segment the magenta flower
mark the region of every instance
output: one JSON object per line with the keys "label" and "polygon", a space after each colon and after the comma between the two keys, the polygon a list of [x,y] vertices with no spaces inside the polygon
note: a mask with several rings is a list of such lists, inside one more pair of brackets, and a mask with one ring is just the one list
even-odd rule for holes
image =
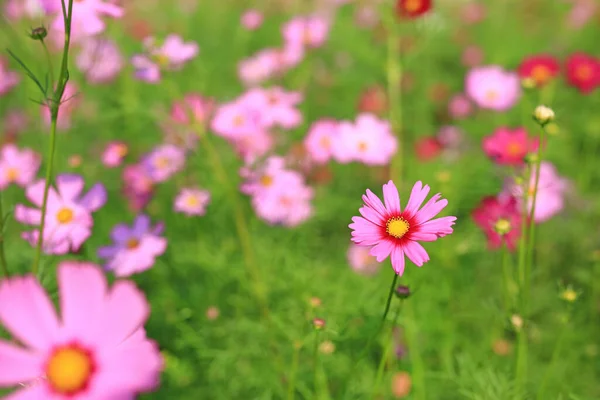
{"label": "magenta flower", "polygon": [[145,164],[140,163],[138,164],[130,165],[125,167],[122,174],[123,184],[122,191],[124,196],[127,200],[130,207],[133,211],[138,212],[145,208],[152,198],[154,193],[154,182],[150,176],[150,172]]}
{"label": "magenta flower", "polygon": [[262,24],[263,20],[263,16],[261,12],[257,10],[253,9],[249,9],[242,14],[241,18],[241,22],[242,26],[249,30],[255,30],[259,28]]}
{"label": "magenta flower", "polygon": [[517,74],[513,72],[505,71],[502,67],[494,65],[474,68],[470,70],[466,77],[465,89],[468,96],[481,108],[499,111],[505,111],[514,106],[521,96],[521,87],[519,78]]}
{"label": "magenta flower", "polygon": [[175,199],[174,210],[185,214],[189,216],[203,216],[206,212],[206,208],[211,198],[210,193],[205,190],[190,188],[183,188]]}
{"label": "magenta flower", "polygon": [[115,245],[102,247],[98,249],[98,257],[107,260],[105,266],[107,270],[113,271],[117,277],[126,277],[149,269],[155,264],[155,258],[159,256],[165,252],[167,245],[167,240],[159,236],[162,232],[164,227],[162,223],[156,225],[152,228],[150,218],[143,214],[137,216],[131,228],[124,224],[117,224],[112,231],[111,236]]}
{"label": "magenta flower", "polygon": [[161,70],[179,70],[184,64],[197,56],[199,52],[199,48],[196,42],[191,42],[185,43],[179,35],[171,34],[159,45],[153,37],[146,38],[143,43],[147,54],[139,54],[132,57],[132,63],[135,69],[135,76],[139,79],[151,83],[156,83],[160,81],[161,77]]}
{"label": "magenta flower", "polygon": [[332,146],[335,141],[338,140],[338,125],[337,121],[328,119],[324,119],[313,122],[304,141],[304,145],[310,156],[316,163],[326,163],[332,158]]}
{"label": "magenta flower", "polygon": [[502,195],[497,197],[491,196],[484,197],[472,214],[473,220],[484,232],[487,238],[489,249],[499,249],[504,243],[510,251],[514,251],[521,235],[521,225],[522,217],[518,202],[515,197]]}
{"label": "magenta flower", "polygon": [[8,63],[1,59],[0,60],[0,96],[1,96],[9,92],[13,87],[19,83],[20,79],[19,74],[13,71],[8,71]]}
{"label": "magenta flower", "polygon": [[[74,42],[79,41],[84,38],[102,33],[106,27],[105,23],[101,17],[108,16],[114,18],[121,18],[124,14],[123,8],[112,3],[101,0],[78,0],[73,2],[71,34]],[[52,10],[56,11],[57,15],[51,26],[52,30],[64,33],[64,23],[61,11],[61,0],[50,0]]]}
{"label": "magenta flower", "polygon": [[[92,212],[96,211],[106,203],[106,191],[103,185],[99,183],[94,186],[83,196],[84,182],[82,176],[71,174],[63,174],[56,177],[58,192],[51,186],[49,190],[44,232],[44,253],[49,254],[65,254],[71,251],[77,251],[86,240],[90,237],[93,224]],[[15,206],[15,219],[22,223],[30,225],[41,225],[41,211],[45,181],[39,180],[26,188],[26,196],[38,209],[30,208],[20,204]],[[39,230],[22,233],[22,237],[29,242],[32,246],[36,246],[39,236]]]}
{"label": "magenta flower", "polygon": [[24,187],[32,182],[35,177],[40,165],[41,161],[40,157],[32,150],[28,149],[19,150],[15,145],[7,144],[2,149],[0,155],[0,190],[4,189],[13,183],[19,186]]}
{"label": "magenta flower", "polygon": [[462,94],[457,94],[451,98],[448,107],[448,111],[451,117],[455,119],[463,119],[467,117],[471,114],[473,108],[471,103],[469,99],[466,95]]}
{"label": "magenta flower", "polygon": [[420,267],[429,260],[429,255],[419,242],[430,242],[452,233],[456,217],[450,216],[433,219],[449,202],[445,199],[441,199],[441,194],[435,194],[421,209],[421,207],[431,188],[419,181],[414,185],[406,207],[402,212],[398,191],[393,182],[389,181],[383,188],[384,204],[377,196],[367,189],[366,194],[362,197],[365,205],[359,209],[361,217],[352,217],[353,223],[348,226],[352,229],[352,241],[362,246],[371,246],[370,254],[376,257],[379,263],[390,256],[392,266],[397,275],[402,275],[405,267],[405,255],[416,265]]}
{"label": "magenta flower", "polygon": [[123,58],[115,42],[107,39],[90,38],[84,41],[81,50],[76,59],[76,65],[85,75],[89,82],[95,84],[107,83],[113,81],[117,76],[123,67]]}
{"label": "magenta flower", "polygon": [[487,156],[491,158],[496,163],[500,165],[507,165],[520,166],[525,163],[525,156],[538,150],[539,144],[539,138],[529,138],[527,131],[523,128],[510,129],[506,127],[499,127],[494,131],[492,135],[486,136],[483,140],[483,149]]}
{"label": "magenta flower", "polygon": [[52,301],[39,282],[33,276],[15,277],[0,282],[0,322],[14,338],[15,342],[0,340],[0,387],[21,387],[4,399],[18,400],[37,399],[134,399],[139,393],[152,391],[158,387],[163,361],[156,343],[148,339],[143,327],[150,313],[150,307],[143,293],[131,282],[119,281],[109,289],[106,279],[99,268],[89,263],[62,262],[57,269],[61,315],[59,320]]}
{"label": "magenta flower", "polygon": [[124,142],[118,141],[113,141],[108,144],[105,149],[102,155],[102,164],[109,168],[119,167],[123,161],[124,157],[128,154],[128,146]]}
{"label": "magenta flower", "polygon": [[144,163],[148,169],[150,178],[155,182],[163,182],[169,179],[174,174],[182,169],[185,163],[185,151],[175,145],[165,144],[156,148],[144,158]]}

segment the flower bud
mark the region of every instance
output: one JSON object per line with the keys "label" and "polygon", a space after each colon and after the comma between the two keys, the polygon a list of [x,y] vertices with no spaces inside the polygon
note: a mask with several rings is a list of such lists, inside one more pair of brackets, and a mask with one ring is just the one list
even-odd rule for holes
{"label": "flower bud", "polygon": [[324,328],[326,324],[324,319],[319,318],[315,318],[314,320],[313,318],[313,325],[316,330],[320,330]]}
{"label": "flower bud", "polygon": [[43,41],[46,37],[48,32],[47,31],[45,27],[41,26],[42,27],[37,27],[32,29],[29,35],[33,40],[38,40]]}
{"label": "flower bud", "polygon": [[408,286],[400,285],[396,288],[395,292],[396,296],[401,299],[407,299],[411,294],[410,288]]}
{"label": "flower bud", "polygon": [[540,125],[544,126],[550,122],[554,121],[555,116],[554,111],[550,108],[546,106],[540,105],[541,106],[537,106],[533,114],[533,117]]}

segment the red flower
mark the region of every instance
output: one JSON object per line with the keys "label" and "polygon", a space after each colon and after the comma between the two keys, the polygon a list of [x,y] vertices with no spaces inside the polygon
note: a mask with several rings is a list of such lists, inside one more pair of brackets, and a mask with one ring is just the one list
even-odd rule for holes
{"label": "red flower", "polygon": [[530,78],[534,80],[538,87],[547,83],[555,77],[560,72],[560,66],[558,61],[555,57],[548,55],[536,55],[525,58],[518,68],[519,77],[523,78]]}
{"label": "red flower", "polygon": [[567,81],[573,86],[579,89],[582,93],[587,94],[591,93],[596,88],[600,85],[600,61],[597,59],[584,53],[574,53],[567,59],[566,66]]}
{"label": "red flower", "polygon": [[476,225],[480,227],[484,232],[488,241],[488,247],[491,249],[499,249],[504,242],[510,251],[515,250],[521,231],[521,216],[516,198],[508,196],[502,198],[489,196],[482,199],[478,207],[473,211],[472,216]]}
{"label": "red flower", "polygon": [[408,18],[416,18],[421,16],[429,11],[432,7],[432,0],[398,0],[396,7],[398,16]]}
{"label": "red flower", "polygon": [[500,165],[510,165],[519,166],[523,164],[526,155],[537,150],[540,142],[537,138],[533,139],[529,138],[525,128],[517,128],[513,130],[505,127],[501,127],[496,129],[492,135],[488,136],[483,139],[483,149],[487,156],[491,158],[496,163]]}
{"label": "red flower", "polygon": [[372,114],[380,115],[386,112],[388,106],[387,103],[387,96],[385,91],[383,87],[377,86],[372,86],[365,89],[361,94],[359,99],[357,108],[359,112],[374,113]]}
{"label": "red flower", "polygon": [[421,161],[428,161],[438,156],[442,150],[442,146],[440,142],[434,137],[423,137],[419,138],[415,144],[415,151],[417,158]]}

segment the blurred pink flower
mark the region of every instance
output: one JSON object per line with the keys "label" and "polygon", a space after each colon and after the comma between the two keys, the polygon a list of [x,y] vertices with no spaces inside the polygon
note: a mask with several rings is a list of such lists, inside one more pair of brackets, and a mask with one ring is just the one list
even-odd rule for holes
{"label": "blurred pink flower", "polygon": [[250,86],[258,85],[272,78],[279,68],[278,63],[278,55],[276,49],[267,49],[257,53],[254,55],[239,62],[237,69],[239,78],[245,85]]}
{"label": "blurred pink flower", "polygon": [[203,216],[206,212],[206,208],[211,198],[209,191],[192,188],[183,188],[177,196],[174,205],[174,210],[185,214],[189,216]]}
{"label": "blurred pink flower", "polygon": [[27,18],[31,19],[40,18],[44,16],[51,11],[46,4],[48,0],[9,0],[5,3],[4,12],[9,19],[14,21],[23,18]]}
{"label": "blurred pink flower", "polygon": [[180,148],[174,145],[169,144],[165,144],[157,147],[151,152],[144,157],[144,163],[148,169],[150,178],[156,183],[166,181],[174,174],[180,171],[183,167],[185,163],[185,152]]}
{"label": "blurred pink flower", "polygon": [[[498,249],[505,243],[507,248],[512,251],[516,250],[517,242],[521,235],[521,210],[515,197],[511,196],[501,196],[497,197],[489,196],[484,198],[473,212],[472,217],[475,222],[484,232],[488,241],[488,247],[491,249]],[[499,234],[498,226],[508,230]]]}
{"label": "blurred pink flower", "polygon": [[451,117],[455,119],[463,119],[469,116],[473,109],[471,102],[468,97],[464,94],[457,94],[450,99],[448,106],[448,111]]}
{"label": "blurred pink flower", "polygon": [[0,190],[4,189],[13,183],[19,186],[24,187],[33,181],[39,168],[41,161],[41,157],[32,150],[28,149],[19,150],[15,145],[8,144],[3,146],[0,155]]}
{"label": "blurred pink flower", "polygon": [[[534,222],[540,223],[548,220],[560,212],[564,207],[564,196],[568,188],[568,184],[567,180],[558,175],[556,168],[549,162],[542,160],[535,205]],[[530,213],[533,205],[533,198],[535,186],[535,169],[531,174],[527,191],[524,196],[522,187],[509,180],[502,195],[509,196],[514,196],[522,202],[525,196],[527,199],[528,212]]]}
{"label": "blurred pink flower", "polygon": [[153,37],[148,37],[144,41],[145,54],[134,55],[131,60],[132,64],[135,69],[135,76],[139,79],[151,83],[157,83],[161,78],[161,70],[178,70],[186,63],[197,56],[199,52],[199,48],[196,42],[184,42],[180,36],[170,33],[162,43],[157,43]]}
{"label": "blurred pink flower", "polygon": [[462,64],[467,67],[475,67],[480,65],[483,61],[484,56],[483,51],[480,47],[472,45],[466,47],[463,52],[461,58]]}
{"label": "blurred pink flower", "polygon": [[[78,0],[73,2],[71,34],[73,42],[78,42],[87,37],[96,35],[102,33],[106,27],[105,23],[101,17],[106,16],[114,18],[121,18],[124,14],[123,8],[112,3],[101,0]],[[49,0],[50,8],[58,13],[51,26],[51,30],[64,33],[64,23],[62,13],[58,10],[61,10],[61,0]]]}
{"label": "blurred pink flower", "polygon": [[85,75],[88,81],[93,84],[108,83],[115,79],[123,67],[123,58],[115,42],[108,39],[91,38],[86,40],[82,43],[82,48],[76,59],[77,66]]}
{"label": "blurred pink flower", "polygon": [[136,212],[141,211],[150,201],[154,193],[154,184],[147,167],[145,164],[140,163],[125,167],[122,174],[123,184],[122,191],[124,196],[127,200],[131,209]]}
{"label": "blurred pink flower", "polygon": [[318,163],[322,164],[328,162],[332,157],[332,148],[333,144],[338,138],[338,122],[331,119],[322,119],[314,122],[309,129],[308,133],[304,140],[305,147],[309,154],[311,159]]}
{"label": "blurred pink flower", "polygon": [[480,107],[497,111],[505,111],[514,106],[521,96],[521,89],[519,77],[516,73],[507,71],[499,66],[492,65],[492,66],[479,67],[471,69],[466,76],[465,87],[467,95]]}
{"label": "blurred pink flower", "polygon": [[291,129],[299,126],[302,122],[302,114],[295,108],[302,100],[302,95],[298,92],[288,92],[280,87],[272,87],[268,89],[256,88],[246,92],[238,99],[238,103],[246,105],[249,109],[254,109],[258,119],[258,123],[264,128],[271,128],[275,126],[279,126],[285,129]]}
{"label": "blurred pink flower", "polygon": [[231,102],[220,105],[217,109],[211,123],[211,129],[218,135],[229,139],[233,139],[248,132],[253,132],[262,128],[260,124],[260,116],[255,108],[246,102],[241,102],[236,100]]}
{"label": "blurred pink flower", "polygon": [[4,116],[3,127],[4,131],[9,135],[16,135],[20,133],[26,129],[28,124],[28,118],[27,114],[23,111],[18,109],[11,109],[6,112]]}
{"label": "blurred pink flower", "polygon": [[20,82],[20,77],[18,73],[13,71],[8,70],[8,63],[2,58],[0,58],[0,96],[1,96],[7,93],[16,85]]}
{"label": "blurred pink flower", "polygon": [[391,131],[391,128],[388,122],[384,120],[380,120],[372,114],[364,113],[358,115],[355,123],[345,122],[340,122],[338,126],[338,131],[337,140],[333,142],[332,153],[334,158],[337,162],[344,163],[355,161],[363,163],[367,165],[385,165],[389,163],[396,152],[398,147],[397,139]]}
{"label": "blurred pink flower", "polygon": [[261,12],[257,10],[253,9],[249,9],[242,14],[241,19],[241,23],[246,29],[251,30],[256,30],[262,25],[263,21],[263,16]]}
{"label": "blurred pink flower", "polygon": [[322,46],[328,37],[329,31],[329,23],[326,19],[318,17],[296,17],[284,25],[282,29],[282,33],[286,43],[286,47],[304,47],[317,48]]}
{"label": "blurred pink flower", "polygon": [[[93,224],[92,212],[96,211],[105,204],[107,195],[104,186],[99,183],[94,186],[83,196],[84,182],[82,176],[70,174],[63,174],[56,177],[58,192],[51,186],[48,195],[47,211],[44,229],[44,253],[49,254],[65,254],[71,251],[77,251],[86,240],[90,237]],[[23,224],[40,226],[41,220],[41,211],[45,182],[44,180],[39,180],[26,188],[26,196],[28,200],[41,209],[36,209],[17,204],[15,208],[15,219]],[[38,243],[39,230],[22,233],[22,237],[34,246]]]}
{"label": "blurred pink flower", "polygon": [[520,166],[525,163],[525,157],[538,149],[539,143],[538,139],[529,137],[527,131],[523,128],[510,129],[506,127],[500,127],[495,130],[492,135],[486,136],[483,140],[483,149],[487,156],[491,158],[496,163],[500,165],[507,165]]}
{"label": "blurred pink flower", "polygon": [[167,240],[160,236],[164,227],[162,223],[152,226],[149,216],[141,214],[136,217],[131,228],[124,224],[118,224],[113,229],[111,235],[114,244],[110,246],[100,247],[98,250],[98,257],[107,260],[105,266],[107,270],[113,271],[117,277],[126,277],[149,269],[155,264],[155,259],[166,251],[167,244]]}
{"label": "blurred pink flower", "polygon": [[[68,82],[65,87],[59,110],[57,124],[57,130],[62,131],[68,130],[71,126],[71,116],[79,104],[78,88],[73,82]],[[49,107],[45,105],[41,106],[42,119],[47,126],[50,126],[51,122],[51,115]]]}
{"label": "blurred pink flower", "polygon": [[124,142],[118,141],[113,141],[108,144],[105,149],[102,155],[102,163],[107,167],[112,168],[120,166],[122,163],[124,158],[128,153],[128,146]]}
{"label": "blurred pink flower", "polygon": [[377,273],[381,267],[381,263],[376,261],[376,257],[369,254],[369,248],[352,243],[351,243],[348,249],[347,255],[348,261],[353,270],[358,273],[364,275],[373,275]]}
{"label": "blurred pink flower", "polygon": [[213,100],[194,93],[190,93],[185,95],[181,101],[174,102],[171,109],[171,118],[174,122],[191,127],[198,124],[201,125],[208,123],[209,119],[213,112],[215,106]]}
{"label": "blurred pink flower", "polygon": [[0,282],[0,322],[8,332],[12,334],[15,342],[0,340],[0,381],[4,387],[14,386],[20,388],[6,397],[12,399],[118,399],[133,398],[140,393],[154,390],[158,387],[163,361],[156,343],[148,339],[143,327],[150,313],[150,307],[143,293],[131,282],[118,281],[109,289],[106,279],[98,267],[90,263],[63,262],[58,265],[57,276],[61,315],[59,320],[53,302],[36,278],[30,275],[6,279]]}
{"label": "blurred pink flower", "polygon": [[462,7],[461,14],[461,18],[464,23],[469,24],[476,24],[481,22],[485,19],[487,11],[485,5],[481,3],[477,2],[471,2],[466,4]]}
{"label": "blurred pink flower", "polygon": [[570,11],[567,16],[567,23],[570,28],[575,29],[580,29],[586,25],[593,17],[598,9],[598,4],[593,0],[574,0],[573,5]]}
{"label": "blurred pink flower", "polygon": [[362,217],[352,217],[353,223],[348,226],[352,229],[352,241],[359,245],[371,247],[370,254],[376,257],[378,263],[391,256],[391,265],[396,273],[402,277],[405,267],[405,255],[416,265],[420,267],[430,259],[426,251],[421,245],[420,241],[429,242],[452,233],[456,217],[450,216],[433,219],[449,202],[445,199],[441,199],[441,194],[436,194],[419,210],[430,190],[428,185],[423,186],[422,182],[418,181],[413,187],[410,197],[404,211],[402,211],[398,191],[391,179],[383,188],[384,203],[373,193],[369,189],[363,197],[364,205],[359,210]]}

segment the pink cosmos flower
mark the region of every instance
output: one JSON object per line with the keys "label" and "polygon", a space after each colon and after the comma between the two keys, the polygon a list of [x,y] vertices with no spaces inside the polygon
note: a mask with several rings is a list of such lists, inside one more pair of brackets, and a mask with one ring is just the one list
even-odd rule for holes
{"label": "pink cosmos flower", "polygon": [[479,46],[471,45],[466,47],[462,53],[461,57],[461,61],[464,66],[469,67],[474,67],[478,66],[482,63],[484,56],[483,50]]}
{"label": "pink cosmos flower", "polygon": [[502,165],[509,165],[520,166],[524,164],[526,156],[531,153],[537,151],[540,141],[536,138],[529,138],[527,131],[523,128],[510,129],[506,127],[500,127],[494,131],[492,135],[488,136],[483,139],[483,149],[487,156],[491,158],[496,163]]}
{"label": "pink cosmos flower", "polygon": [[117,277],[126,277],[149,269],[155,264],[155,258],[161,255],[165,252],[167,245],[167,240],[160,236],[165,226],[161,223],[151,227],[150,217],[142,214],[137,216],[131,228],[124,224],[117,224],[112,231],[111,236],[115,245],[102,247],[98,249],[98,257],[107,260],[105,265],[106,269],[113,271]]}
{"label": "pink cosmos flower", "polygon": [[512,196],[501,196],[497,197],[489,196],[482,199],[477,208],[473,211],[472,216],[475,222],[484,232],[488,241],[488,245],[490,249],[499,249],[504,243],[510,251],[514,251],[516,247],[521,234],[521,212],[516,198]]}
{"label": "pink cosmos flower", "polygon": [[469,99],[466,95],[462,94],[457,94],[451,98],[448,107],[448,111],[451,117],[455,119],[463,119],[467,117],[471,114],[473,108],[471,103]]}
{"label": "pink cosmos flower", "polygon": [[259,10],[251,9],[244,12],[241,17],[241,22],[242,26],[249,30],[256,30],[262,25],[263,21],[263,15]]}
{"label": "pink cosmos flower", "polygon": [[330,119],[321,119],[312,124],[304,141],[305,147],[313,161],[322,164],[328,162],[332,156],[332,146],[335,141],[338,140],[338,125],[337,121]]}
{"label": "pink cosmos flower", "polygon": [[112,82],[117,76],[123,67],[123,58],[115,42],[108,39],[90,38],[83,42],[81,51],[76,58],[76,64],[79,69],[84,72],[87,79],[90,83],[97,84]]}
{"label": "pink cosmos flower", "polygon": [[180,148],[174,145],[166,144],[157,147],[144,158],[144,163],[148,169],[150,177],[154,182],[163,182],[169,179],[174,174],[182,169],[185,163],[185,152]]}
{"label": "pink cosmos flower", "polygon": [[383,186],[384,203],[374,194],[369,189],[363,197],[365,205],[359,209],[361,217],[352,217],[353,223],[348,226],[352,229],[352,241],[362,246],[372,246],[370,253],[380,262],[390,256],[393,269],[399,276],[403,274],[405,266],[405,255],[416,265],[420,267],[429,260],[429,256],[419,241],[429,242],[452,233],[456,217],[450,216],[433,219],[449,202],[445,199],[441,199],[441,194],[436,194],[419,210],[430,190],[428,185],[423,186],[422,182],[418,181],[413,187],[411,194],[405,209],[401,210],[400,200],[397,189],[393,182],[389,182]]}
{"label": "pink cosmos flower", "polygon": [[271,128],[275,126],[279,126],[285,129],[291,129],[300,125],[302,121],[302,114],[296,108],[297,104],[302,101],[302,95],[298,92],[288,92],[280,87],[274,87],[267,89],[257,88],[249,90],[238,99],[238,103],[246,104],[250,109],[254,109],[258,118],[258,123],[264,128]]}
{"label": "pink cosmos flower", "polygon": [[162,44],[158,45],[153,37],[149,37],[144,40],[144,46],[146,50],[146,54],[140,54],[133,56],[131,62],[135,69],[135,76],[139,79],[151,83],[156,83],[160,81],[161,77],[161,70],[178,70],[186,63],[197,56],[199,52],[199,48],[196,42],[184,42],[180,36],[173,34],[167,36]]}
{"label": "pink cosmos flower", "polygon": [[[123,8],[112,3],[101,0],[78,0],[73,2],[71,34],[73,42],[78,42],[87,37],[96,35],[102,33],[106,27],[105,23],[101,17],[106,16],[114,18],[121,18],[124,14]],[[51,0],[51,9],[56,11],[57,15],[51,26],[52,30],[64,33],[64,23],[62,13],[58,11],[61,10],[61,0]]]}
{"label": "pink cosmos flower", "polygon": [[[86,240],[90,237],[93,224],[92,212],[96,211],[105,204],[107,195],[104,186],[99,183],[95,185],[83,196],[82,192],[85,184],[82,176],[70,174],[63,174],[56,177],[58,192],[51,186],[49,190],[44,232],[44,253],[49,254],[65,254],[71,251],[77,251]],[[15,206],[15,219],[24,224],[40,226],[41,220],[41,211],[45,181],[39,180],[26,188],[26,196],[38,209],[30,208],[20,204]],[[39,236],[39,230],[22,233],[22,237],[29,242],[32,246],[36,246]]]}
{"label": "pink cosmos flower", "polygon": [[[66,85],[62,98],[58,115],[57,128],[58,130],[63,131],[68,130],[71,126],[71,117],[80,102],[78,94],[78,87],[73,83],[69,81]],[[42,119],[47,126],[50,126],[51,120],[50,108],[43,104],[41,107]]]}
{"label": "pink cosmos flower", "polygon": [[113,141],[108,144],[105,149],[102,155],[102,163],[107,167],[112,168],[120,166],[122,163],[124,158],[128,153],[128,146],[124,142],[118,141]]}
{"label": "pink cosmos flower", "polygon": [[257,110],[248,102],[234,101],[233,102],[225,103],[218,107],[211,123],[211,129],[218,135],[230,139],[235,138],[249,132],[253,132],[262,128],[260,124],[260,116]]}
{"label": "pink cosmos flower", "polygon": [[337,139],[333,144],[332,151],[333,157],[337,162],[344,163],[355,161],[361,162],[367,165],[385,165],[389,163],[396,152],[398,145],[397,140],[391,131],[391,127],[387,121],[381,120],[371,114],[364,113],[359,114],[354,124],[347,122],[340,122],[338,126],[338,135]]}
{"label": "pink cosmos flower", "polygon": [[[544,222],[556,215],[564,208],[564,196],[568,188],[568,181],[558,174],[556,168],[550,162],[542,161],[540,167],[540,172],[534,217],[534,222],[539,223]],[[515,196],[522,203],[526,196],[528,213],[530,213],[533,205],[533,198],[535,186],[535,169],[531,174],[527,191],[524,196],[522,187],[510,181],[508,181],[502,194],[504,196]]]}
{"label": "pink cosmos flower", "polygon": [[8,71],[8,63],[4,59],[0,58],[0,96],[1,96],[7,93],[16,85],[20,82],[19,74],[13,71]]}
{"label": "pink cosmos flower", "polygon": [[213,100],[194,93],[186,95],[181,101],[175,101],[171,107],[170,118],[161,125],[165,134],[165,142],[189,150],[195,149],[202,129],[206,129],[215,107]]}
{"label": "pink cosmos flower", "polygon": [[28,124],[28,118],[27,114],[23,111],[18,109],[10,109],[4,114],[3,128],[7,136],[15,136],[23,132],[27,128]]}
{"label": "pink cosmos flower", "polygon": [[329,24],[327,20],[319,17],[296,17],[284,25],[282,29],[283,36],[286,42],[286,46],[297,47],[306,47],[317,48],[322,46],[328,37],[329,29]]}
{"label": "pink cosmos flower", "polygon": [[49,10],[45,0],[10,0],[6,2],[4,9],[7,17],[11,20],[17,20],[23,18],[27,18],[31,19],[42,18],[52,10]]}
{"label": "pink cosmos flower", "polygon": [[268,80],[275,75],[278,70],[278,53],[273,49],[267,49],[239,62],[237,70],[239,79],[247,86],[256,86]]}
{"label": "pink cosmos flower", "polygon": [[180,212],[190,216],[201,216],[206,213],[206,209],[211,197],[209,191],[192,188],[183,188],[175,199],[174,209],[176,212]]}
{"label": "pink cosmos flower", "polygon": [[358,273],[362,275],[373,275],[377,273],[380,269],[381,263],[377,262],[376,258],[369,254],[369,248],[361,246],[351,243],[348,249],[347,255],[348,261],[353,270]]}
{"label": "pink cosmos flower", "polygon": [[10,278],[0,282],[0,322],[15,339],[15,343],[0,339],[0,387],[22,387],[5,398],[13,400],[108,399],[134,399],[139,393],[153,391],[158,387],[163,361],[156,343],[148,339],[143,326],[150,314],[150,307],[144,295],[132,282],[118,281],[109,289],[106,279],[99,268],[89,263],[62,262],[57,269],[61,315],[59,320],[52,301],[36,278],[30,275]]}
{"label": "pink cosmos flower", "polygon": [[471,69],[466,77],[465,89],[467,94],[479,107],[499,111],[506,111],[515,105],[521,95],[521,88],[519,78],[517,74],[513,72],[504,71],[501,66],[485,66]]}
{"label": "pink cosmos flower", "polygon": [[142,163],[126,166],[123,171],[123,184],[122,191],[124,196],[127,200],[131,209],[136,212],[138,212],[145,208],[152,198],[154,193],[154,182],[146,165]]}
{"label": "pink cosmos flower", "polygon": [[19,186],[24,187],[32,182],[36,175],[42,159],[33,150],[27,149],[19,150],[14,144],[8,144],[3,146],[0,155],[0,190],[3,190],[13,183]]}

